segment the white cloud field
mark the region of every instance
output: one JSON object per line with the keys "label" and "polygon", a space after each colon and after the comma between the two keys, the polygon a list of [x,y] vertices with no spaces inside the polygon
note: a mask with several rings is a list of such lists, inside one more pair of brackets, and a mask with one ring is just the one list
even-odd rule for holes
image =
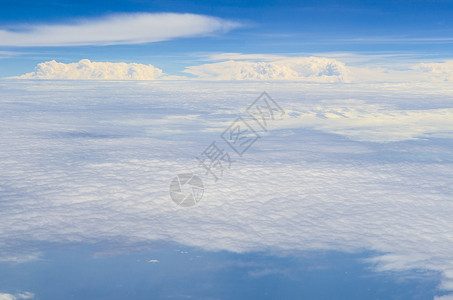
{"label": "white cloud field", "polygon": [[[438,288],[453,292],[453,167],[453,88],[447,83],[325,83],[228,81],[224,82],[166,81],[161,80],[125,82],[2,80],[0,86],[0,250],[2,259],[19,262],[39,258],[39,247],[26,247],[31,243],[63,243],[120,240],[130,244],[163,240],[210,250],[227,250],[240,252],[267,249],[276,253],[311,250],[371,251],[376,254],[367,262],[378,272],[397,272],[416,269],[439,272],[443,276]],[[213,140],[220,141],[221,132],[263,91],[267,91],[286,111],[286,116],[269,124],[271,130],[265,134],[241,157],[231,154],[235,161],[217,184],[204,175],[205,193],[198,206],[184,209],[174,204],[169,195],[169,184],[174,175],[188,170],[203,174],[195,159]]]}

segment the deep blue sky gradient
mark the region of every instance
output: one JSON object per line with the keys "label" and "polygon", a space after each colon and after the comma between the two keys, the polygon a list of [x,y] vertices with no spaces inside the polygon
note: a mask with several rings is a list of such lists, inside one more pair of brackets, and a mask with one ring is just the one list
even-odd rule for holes
{"label": "deep blue sky gradient", "polygon": [[26,71],[31,71],[36,63],[54,59],[63,62],[73,62],[85,58],[98,61],[119,61],[151,64],[164,69],[166,73],[176,74],[186,66],[196,64],[200,53],[219,53],[223,52],[297,54],[307,55],[326,52],[371,53],[400,53],[440,58],[451,58],[453,51],[453,0],[395,1],[219,1],[147,1],[143,0],[123,1],[116,0],[110,1],[89,0],[73,1],[56,1],[50,0],[36,1],[26,0],[22,1],[2,0],[0,4],[0,29],[7,29],[22,24],[53,23],[66,23],[79,18],[93,18],[114,13],[141,12],[170,12],[203,14],[241,22],[245,26],[227,33],[214,36],[183,39],[140,45],[89,47],[34,47],[28,48],[0,47],[0,51],[22,52],[20,56],[8,57],[0,57],[0,76],[18,75]]}

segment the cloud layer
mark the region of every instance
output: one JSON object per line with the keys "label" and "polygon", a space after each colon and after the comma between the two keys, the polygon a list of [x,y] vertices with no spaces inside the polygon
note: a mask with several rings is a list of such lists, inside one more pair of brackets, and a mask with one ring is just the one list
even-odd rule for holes
{"label": "cloud layer", "polygon": [[71,63],[67,64],[54,61],[50,61],[38,64],[36,68],[35,72],[28,73],[18,77],[20,79],[60,79],[99,80],[152,80],[160,78],[163,75],[162,70],[151,65],[132,63],[92,62],[86,58],[76,63]]}
{"label": "cloud layer", "polygon": [[112,15],[101,18],[80,20],[67,24],[24,25],[11,29],[0,29],[0,46],[28,47],[33,46],[67,46],[100,45],[138,44],[169,40],[174,38],[189,37],[205,35],[220,31],[227,31],[239,26],[239,24],[225,20],[208,16],[192,14],[160,13],[135,13],[133,14],[124,14]]}
{"label": "cloud layer", "polygon": [[[276,251],[298,251],[324,249],[355,251],[370,250],[377,255],[368,262],[381,271],[400,271],[417,268],[442,273],[442,288],[453,291],[453,238],[452,169],[451,85],[443,90],[432,84],[417,86],[392,85],[275,83],[209,82],[41,82],[5,81],[1,84],[0,137],[0,239],[0,256],[20,262],[19,254],[32,249],[26,247],[30,241],[66,243],[116,240],[133,242],[171,241],[207,249],[242,251],[269,249]],[[265,88],[298,124],[286,124],[288,119],[276,120],[275,129],[284,123],[280,130],[270,130],[241,158],[236,156],[230,170],[215,185],[209,176],[204,177],[205,194],[198,207],[187,209],[177,208],[168,195],[169,184],[174,175],[189,171],[204,174],[195,158],[245,109]],[[414,132],[423,133],[423,139],[411,140]],[[35,254],[26,252],[24,260]],[[437,134],[450,132],[440,139]]]}

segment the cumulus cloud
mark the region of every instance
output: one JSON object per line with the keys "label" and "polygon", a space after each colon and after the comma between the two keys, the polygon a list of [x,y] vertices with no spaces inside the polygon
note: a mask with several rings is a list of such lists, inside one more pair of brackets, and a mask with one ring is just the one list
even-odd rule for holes
{"label": "cumulus cloud", "polygon": [[400,54],[372,55],[363,55],[351,53],[322,53],[309,57],[302,57],[268,54],[217,53],[204,56],[202,60],[210,62],[206,64],[187,67],[185,72],[206,80],[287,80],[317,82],[369,82],[410,83],[433,82],[447,82],[453,80],[453,60],[438,62],[421,62],[410,55]]}
{"label": "cumulus cloud", "polygon": [[[269,80],[323,82],[349,82],[349,70],[343,63],[334,59],[313,57],[291,58],[282,59],[270,62],[228,61],[187,67],[184,72],[195,75],[196,79],[207,80]],[[87,58],[78,62],[66,64],[54,61],[49,61],[38,64],[35,71],[16,77],[20,79],[90,79],[113,80],[144,80],[182,78],[177,76],[164,76],[162,70],[150,65],[131,63],[91,62]]]}
{"label": "cumulus cloud", "polygon": [[297,57],[293,58],[280,59],[272,61],[265,61],[257,62],[232,60],[187,67],[184,72],[197,76],[197,78],[207,80],[279,80],[302,81],[325,82],[349,82],[349,72],[347,67],[341,62],[335,59],[320,57]]}
{"label": "cumulus cloud", "polygon": [[56,62],[55,60],[38,64],[35,71],[18,77],[20,79],[73,79],[88,80],[92,79],[97,80],[152,80],[160,78],[163,76],[162,70],[151,65],[132,63],[92,62],[86,58],[76,63],[70,63],[68,64]]}
{"label": "cumulus cloud", "polygon": [[[164,74],[162,70],[153,66],[136,63],[91,62],[87,58],[75,63],[64,63],[53,61],[44,62],[37,65],[35,71],[13,78],[26,79],[90,79],[113,80],[144,80],[163,79],[170,80],[174,79],[209,80],[225,81],[229,80],[240,81],[286,81],[328,83],[380,83],[384,82],[389,83],[411,84],[418,83],[446,83],[453,80],[453,61],[448,61],[433,63],[396,62],[393,56],[387,63],[383,62],[387,57],[372,56],[368,58],[373,62],[367,62],[363,56],[358,57],[336,54],[332,57],[293,57],[276,55],[225,53],[208,55],[202,60],[211,62],[205,64],[189,66],[182,71],[195,77],[178,76]],[[350,61],[350,65],[343,62]]]}
{"label": "cumulus cloud", "polygon": [[18,47],[37,46],[71,46],[94,45],[138,44],[169,40],[175,38],[199,36],[230,30],[239,26],[237,23],[213,17],[193,14],[159,13],[133,13],[131,14],[123,14],[111,15],[101,18],[78,20],[73,21],[68,24],[52,24],[24,25],[14,28],[0,29],[0,46],[14,46]]}

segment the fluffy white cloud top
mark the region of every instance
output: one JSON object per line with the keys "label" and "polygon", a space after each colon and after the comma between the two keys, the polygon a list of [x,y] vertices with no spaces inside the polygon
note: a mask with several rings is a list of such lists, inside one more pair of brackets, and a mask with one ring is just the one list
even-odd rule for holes
{"label": "fluffy white cloud top", "polygon": [[349,82],[349,72],[345,64],[335,59],[320,57],[297,57],[293,58],[280,59],[268,62],[240,61],[232,60],[187,67],[184,72],[197,76],[197,78],[207,80],[276,80],[299,81],[328,82]]}
{"label": "fluffy white cloud top", "polygon": [[20,79],[56,79],[105,80],[152,80],[160,78],[163,76],[162,70],[151,65],[132,63],[92,62],[86,58],[76,63],[71,63],[67,64],[54,61],[50,61],[38,64],[35,71],[18,77]]}
{"label": "fluffy white cloud top", "polygon": [[[196,79],[205,80],[270,80],[324,82],[349,82],[349,71],[343,63],[334,59],[314,57],[306,57],[304,58],[290,58],[269,62],[230,61],[214,63],[188,67],[184,72],[195,75]],[[20,79],[90,79],[113,80],[138,80],[171,79],[171,76],[164,76],[162,70],[150,65],[131,63],[92,62],[86,58],[78,62],[66,64],[54,61],[50,61],[38,64],[35,71],[16,77]],[[182,77],[175,76],[172,78],[181,79]]]}
{"label": "fluffy white cloud top", "polygon": [[[246,251],[268,249],[276,252],[316,250],[358,251],[367,250],[377,254],[368,261],[377,271],[432,270],[442,275],[441,289],[453,291],[453,212],[452,97],[453,87],[449,84],[351,84],[347,85],[292,82],[142,82],[75,82],[57,81],[27,82],[19,81],[0,81],[0,226],[0,254],[14,259],[26,249],[36,254],[40,249],[25,246],[32,242],[61,243],[120,241],[131,245],[162,240],[216,250]],[[216,184],[208,175],[204,176],[205,194],[198,207],[187,209],[178,208],[169,197],[169,183],[176,174],[189,171],[205,174],[195,158],[214,140],[232,155],[233,151],[221,141],[220,133],[265,89],[291,116],[271,123],[269,130],[242,157],[234,156],[231,168]]]}
{"label": "fluffy white cloud top", "polygon": [[385,55],[361,55],[350,53],[322,53],[318,56],[304,57],[264,54],[218,53],[206,56],[202,59],[210,63],[186,67],[184,72],[194,75],[201,79],[210,80],[277,80],[319,82],[411,82],[443,82],[453,80],[453,61],[447,60],[439,62],[421,62],[403,54]]}
{"label": "fluffy white cloud top", "polygon": [[162,13],[132,13],[111,15],[100,18],[76,20],[68,24],[54,24],[22,25],[12,29],[0,29],[0,46],[13,46],[17,47],[36,46],[71,46],[94,45],[138,44],[169,40],[174,38],[189,37],[211,34],[217,32],[228,31],[241,25],[237,23],[209,16],[190,14]]}
{"label": "fluffy white cloud top", "polygon": [[[433,62],[397,62],[398,57],[392,57],[385,63],[386,56],[380,57],[372,56],[368,58],[371,62],[367,61],[362,55],[358,57],[335,54],[335,58],[329,57],[294,57],[273,55],[226,53],[209,55],[202,60],[210,62],[186,67],[184,72],[194,77],[177,76],[164,74],[162,70],[153,66],[136,63],[91,62],[87,58],[75,63],[64,63],[53,61],[44,62],[37,65],[35,71],[13,78],[28,79],[89,79],[112,80],[133,80],[176,79],[220,81],[224,80],[245,81],[287,81],[325,83],[383,83],[423,83],[448,82],[453,80],[453,61]],[[345,60],[351,62],[346,64]]]}

